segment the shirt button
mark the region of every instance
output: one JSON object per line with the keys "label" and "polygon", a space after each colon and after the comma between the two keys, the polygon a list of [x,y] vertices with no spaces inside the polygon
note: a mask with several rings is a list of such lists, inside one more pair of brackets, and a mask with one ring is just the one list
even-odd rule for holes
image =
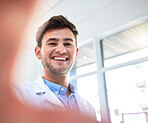
{"label": "shirt button", "polygon": [[65,90],[63,89],[65,88],[61,88],[61,91]]}
{"label": "shirt button", "polygon": [[58,94],[57,90],[55,93]]}

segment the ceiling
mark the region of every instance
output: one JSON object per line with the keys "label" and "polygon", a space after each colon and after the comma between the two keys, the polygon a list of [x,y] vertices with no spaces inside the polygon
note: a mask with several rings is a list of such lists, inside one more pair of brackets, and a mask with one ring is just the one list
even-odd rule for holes
{"label": "ceiling", "polygon": [[34,15],[34,18],[36,18],[36,23],[40,25],[41,24],[47,20],[52,16],[59,15],[61,14],[68,17],[69,21],[70,20],[77,25],[78,24],[82,22],[88,18],[96,12],[103,8],[109,4],[116,0],[112,0],[79,0],[42,0],[39,4],[37,10]]}
{"label": "ceiling", "polygon": [[30,38],[31,35],[34,40],[34,35],[38,27],[41,25],[51,17],[56,15],[60,15],[61,14],[65,16],[71,21],[75,24],[78,29],[79,33],[78,38],[78,42],[85,42],[87,40],[91,38],[93,38],[99,35],[103,35],[110,31],[111,31],[129,23],[143,17],[148,16],[148,9],[147,4],[148,6],[148,1],[146,0],[43,0],[38,2],[38,5],[34,13],[33,17],[33,21]]}
{"label": "ceiling", "polygon": [[131,28],[119,33],[108,37],[103,40],[104,57],[104,59],[108,59],[114,57],[124,54],[126,54],[134,51],[139,50],[146,48],[148,48],[148,21],[146,22],[145,22],[141,24],[139,24]]}

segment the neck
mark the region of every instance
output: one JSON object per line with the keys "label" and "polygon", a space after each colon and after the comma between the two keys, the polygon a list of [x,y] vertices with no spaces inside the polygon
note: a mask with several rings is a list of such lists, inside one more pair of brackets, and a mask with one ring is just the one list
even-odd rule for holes
{"label": "neck", "polygon": [[43,78],[49,81],[60,85],[66,88],[67,90],[68,88],[69,78],[69,74],[65,75],[59,75],[50,73],[45,70],[44,69],[44,73]]}

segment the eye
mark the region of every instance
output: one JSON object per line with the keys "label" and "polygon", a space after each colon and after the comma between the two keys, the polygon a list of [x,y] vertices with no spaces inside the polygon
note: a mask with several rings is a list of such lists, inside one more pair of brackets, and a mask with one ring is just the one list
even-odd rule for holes
{"label": "eye", "polygon": [[73,44],[69,43],[65,43],[64,46],[71,46]]}
{"label": "eye", "polygon": [[53,46],[57,45],[55,44],[57,43],[48,43],[48,45]]}

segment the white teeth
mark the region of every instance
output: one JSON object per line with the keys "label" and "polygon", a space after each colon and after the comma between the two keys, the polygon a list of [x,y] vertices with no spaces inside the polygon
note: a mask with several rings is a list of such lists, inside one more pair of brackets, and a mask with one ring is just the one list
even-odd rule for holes
{"label": "white teeth", "polygon": [[66,58],[62,57],[55,57],[54,60],[66,60]]}

